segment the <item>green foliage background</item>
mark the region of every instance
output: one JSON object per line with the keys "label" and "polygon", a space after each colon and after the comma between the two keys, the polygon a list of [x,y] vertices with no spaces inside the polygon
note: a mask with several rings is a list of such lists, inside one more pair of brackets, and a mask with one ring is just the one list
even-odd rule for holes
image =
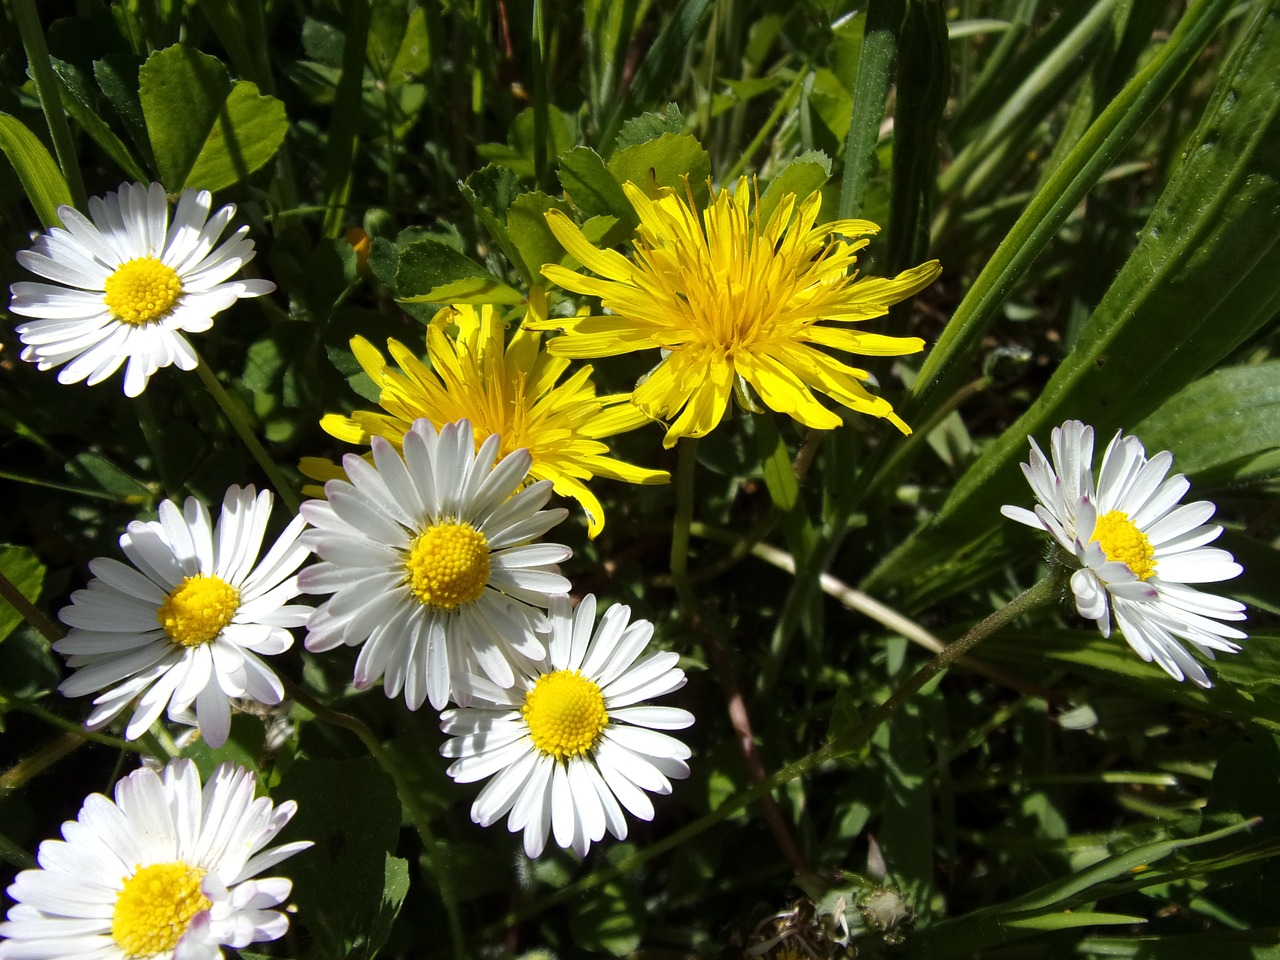
{"label": "green foliage background", "polygon": [[[206,772],[224,758],[252,764],[272,797],[300,802],[289,836],[318,842],[288,864],[297,906],[290,935],[260,955],[315,958],[630,954],[647,958],[836,955],[842,915],[858,957],[1280,957],[1280,693],[1278,503],[1280,472],[1280,3],[1000,0],[837,2],[437,0],[233,0],[46,3],[8,0],[0,29],[0,231],[6,251],[22,250],[58,208],[134,180],[207,188],[238,207],[260,252],[249,270],[280,289],[223,314],[197,345],[293,483],[298,458],[343,453],[316,423],[376,398],[347,345],[353,335],[421,344],[425,321],[443,301],[520,305],[544,262],[568,262],[541,214],[566,210],[598,244],[625,246],[638,222],[619,185],[630,178],[693,189],[758,176],[763,216],[785,193],[824,190],[823,219],[861,215],[884,225],[862,270],[881,276],[937,256],[944,277],[875,328],[926,338],[924,357],[872,366],[882,392],[916,429],[910,439],[856,418],[828,436],[805,436],[792,422],[738,412],[699,446],[690,569],[705,624],[696,630],[680,618],[668,568],[673,491],[594,483],[610,519],[596,542],[574,532],[574,591],[626,603],[658,625],[658,644],[680,652],[691,682],[673,701],[695,712],[693,773],[627,841],[528,862],[502,826],[481,831],[466,815],[475,793],[446,779],[435,715],[350,689],[351,659],[289,651],[278,669],[314,699],[267,718],[238,714],[227,748],[187,747]],[[1032,499],[1016,464],[1067,417],[1139,434],[1150,451],[1168,448],[1228,529],[1222,540],[1247,570],[1225,589],[1251,606],[1245,651],[1215,663],[1212,691],[1176,683],[1064,607],[1023,617],[910,701],[855,751],[777,778],[773,795],[806,868],[801,875],[776,846],[725,711],[724,668],[710,663],[706,630],[723,644],[769,774],[850,731],[929,657],[920,635],[949,643],[1046,572],[1044,541],[1002,520],[998,506]],[[9,323],[0,349],[0,570],[45,613],[55,613],[132,518],[151,516],[163,496],[218,502],[227,484],[265,480],[196,378],[165,369],[137,402],[123,399],[118,382],[66,388],[23,362]],[[0,603],[0,857],[17,870],[93,790],[104,790],[137,759],[111,737],[80,738],[81,706],[55,694],[64,669],[38,631]],[[655,427],[617,438],[614,452],[644,466],[676,470]],[[597,362],[601,391],[630,389],[650,358]],[[872,889],[890,887],[916,918],[883,930]],[[916,632],[866,614],[868,596],[915,620]],[[353,226],[373,238],[366,272],[343,233]],[[10,255],[0,259],[4,283],[27,278]]]}

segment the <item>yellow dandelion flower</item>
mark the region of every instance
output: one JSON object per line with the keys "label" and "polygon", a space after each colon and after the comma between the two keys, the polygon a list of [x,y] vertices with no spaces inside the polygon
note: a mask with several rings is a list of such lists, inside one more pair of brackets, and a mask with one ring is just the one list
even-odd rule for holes
{"label": "yellow dandelion flower", "polygon": [[[587,515],[589,536],[594,539],[605,526],[602,505],[584,482],[595,476],[642,484],[669,482],[668,472],[639,467],[611,457],[603,439],[641,426],[650,419],[628,402],[629,394],[596,395],[591,366],[583,366],[567,380],[558,383],[570,364],[539,349],[541,336],[528,328],[529,318],[545,317],[546,299],[543,290],[535,287],[530,293],[528,317],[504,347],[504,321],[492,306],[455,305],[441,310],[430,323],[427,334],[428,366],[398,340],[388,340],[388,350],[399,369],[390,365],[382,353],[361,336],[350,341],[357,360],[380,389],[380,411],[356,411],[349,417],[330,413],[321,420],[322,428],[338,439],[355,444],[369,444],[373,436],[382,436],[398,448],[415,419],[426,418],[437,427],[466,417],[473,425],[476,448],[492,433],[500,436],[500,458],[519,448],[527,448],[533,458],[528,480],[550,480],[557,494],[577,500]],[[299,466],[304,474],[321,481],[343,476],[340,466],[322,459],[305,458]],[[457,334],[447,332],[455,324]]]}
{"label": "yellow dandelion flower", "polygon": [[879,227],[866,220],[842,220],[816,225],[821,199],[817,191],[800,201],[792,193],[784,196],[764,225],[750,201],[755,192],[744,176],[733,191],[722,190],[700,217],[692,198],[662,187],[652,199],[630,182],[623,187],[640,220],[632,259],[593,246],[563,212],[551,210],[545,218],[564,248],[598,279],[550,263],[541,270],[547,279],[572,292],[598,297],[611,315],[536,321],[534,329],[564,328],[565,335],[548,342],[551,355],[594,359],[658,346],[665,356],[632,394],[632,402],[655,420],[676,417],[663,440],[669,448],[682,436],[701,437],[714,429],[724,415],[731,394],[746,381],[765,405],[816,429],[839,427],[842,418],[815,399],[815,390],[860,413],[886,418],[905,434],[911,432],[886,401],[862,387],[869,374],[839,361],[818,347],[871,356],[894,356],[921,351],[923,340],[873,334],[824,324],[862,321],[885,314],[889,306],[918,292],[942,272],[938,261],[930,261],[891,278],[857,279],[856,258]]}

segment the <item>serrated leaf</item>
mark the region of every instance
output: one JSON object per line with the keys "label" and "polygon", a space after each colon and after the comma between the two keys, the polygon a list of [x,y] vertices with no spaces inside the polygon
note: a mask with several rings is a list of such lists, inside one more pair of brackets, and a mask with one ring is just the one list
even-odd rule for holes
{"label": "serrated leaf", "polygon": [[396,276],[396,286],[401,303],[442,303],[457,302],[519,304],[523,302],[522,295],[502,282],[478,264],[444,244],[429,240],[419,240],[401,250]]}
{"label": "serrated leaf", "polygon": [[217,59],[178,44],[152,54],[140,69],[140,98],[157,166],[166,189],[174,192],[189,187],[216,190],[232,185],[263,166],[278,150],[288,128],[282,101],[260,94],[255,84],[243,80],[233,83],[221,63]]}
{"label": "serrated leaf", "polygon": [[700,206],[704,204],[708,195],[708,181],[711,167],[708,153],[693,135],[664,133],[660,137],[618,151],[608,162],[608,169],[619,183],[630,181],[649,196],[655,196],[659,187],[671,187],[684,196],[686,180],[696,203]]}
{"label": "serrated leaf", "polygon": [[72,205],[71,193],[55,160],[39,139],[16,118],[0,112],[0,151],[4,152],[15,172],[27,197],[44,227],[49,228],[62,225],[56,210],[61,205]]}
{"label": "serrated leaf", "polygon": [[830,158],[820,151],[810,151],[790,161],[769,183],[760,199],[758,210],[761,224],[765,224],[783,197],[788,193],[794,194],[798,203],[823,186],[830,176],[831,164]]}
{"label": "serrated leaf", "polygon": [[640,221],[617,180],[609,171],[601,157],[589,147],[579,146],[568,151],[559,158],[559,179],[567,199],[588,218],[595,216],[609,216],[626,221],[633,226]]}
{"label": "serrated leaf", "polygon": [[678,106],[674,103],[668,103],[664,111],[646,113],[628,120],[623,124],[615,143],[615,149],[620,150],[658,138],[665,134],[679,134],[683,133],[684,121]]}
{"label": "serrated leaf", "polygon": [[522,261],[527,264],[532,274],[537,277],[543,264],[560,262],[566,253],[547,225],[545,214],[550,208],[567,212],[564,202],[539,191],[521,194],[507,210],[507,232]]}
{"label": "serrated leaf", "polygon": [[[22,546],[0,545],[0,571],[26,599],[34,604],[38,600],[45,574],[45,568],[34,551]],[[8,637],[24,620],[23,616],[5,600],[0,599],[0,642]]]}

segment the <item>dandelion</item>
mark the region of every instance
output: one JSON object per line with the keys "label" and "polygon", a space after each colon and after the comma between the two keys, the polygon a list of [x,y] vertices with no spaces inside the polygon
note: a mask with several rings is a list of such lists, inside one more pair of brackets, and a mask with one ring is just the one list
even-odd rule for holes
{"label": "dandelion", "polygon": [[[347,418],[333,413],[323,418],[320,426],[339,440],[365,445],[378,435],[397,446],[413,421],[424,417],[436,426],[466,418],[472,423],[477,446],[491,435],[498,435],[500,457],[524,447],[531,455],[530,479],[551,481],[556,494],[577,500],[587,515],[589,536],[594,539],[604,527],[604,510],[585,482],[597,476],[639,484],[667,483],[669,473],[635,466],[612,457],[603,439],[638,427],[650,419],[629,403],[629,394],[596,395],[589,365],[560,383],[569,363],[539,350],[540,335],[521,325],[504,348],[504,322],[492,306],[457,305],[440,310],[429,326],[427,340],[429,367],[398,341],[388,340],[388,349],[400,370],[389,366],[384,355],[361,336],[350,341],[357,360],[379,388],[382,411],[357,411]],[[341,476],[341,471],[329,461],[307,458],[300,466],[307,475],[323,480]],[[546,316],[546,296],[536,287],[529,296],[530,317]],[[456,335],[447,332],[450,325],[456,325]]]}
{"label": "dandelion", "polygon": [[829,356],[821,347],[870,356],[894,356],[921,351],[924,341],[862,332],[822,323],[851,323],[884,315],[889,306],[916,293],[939,275],[941,266],[934,260],[890,278],[858,279],[853,267],[867,239],[847,240],[875,233],[879,227],[865,220],[839,220],[817,225],[821,194],[814,192],[801,201],[787,193],[763,225],[751,203],[752,190],[744,176],[732,193],[722,189],[700,218],[693,200],[664,187],[652,199],[630,182],[623,186],[640,219],[633,261],[613,251],[596,249],[563,213],[553,210],[545,214],[550,228],[568,252],[601,280],[554,265],[543,266],[545,278],[575,293],[599,297],[609,315],[535,321],[534,329],[564,328],[567,334],[548,343],[551,355],[578,358],[601,357],[658,347],[664,356],[632,393],[632,402],[650,418],[676,417],[663,442],[670,448],[681,436],[700,437],[713,430],[724,416],[731,393],[750,406],[747,385],[765,405],[816,429],[840,427],[842,419],[816,399],[814,390],[857,412],[887,419],[905,434],[911,432],[886,400],[872,395],[862,384],[871,375]]}
{"label": "dandelion", "polygon": [[637,662],[653,635],[653,626],[643,619],[629,624],[630,609],[622,604],[610,607],[596,626],[596,597],[587,594],[574,612],[567,597],[552,599],[549,662],[523,674],[513,686],[504,689],[477,678],[472,705],[443,712],[441,729],[453,737],[440,748],[443,755],[454,760],[447,772],[456,782],[469,783],[491,777],[472,806],[472,820],[486,827],[507,815],[510,832],[524,830],[524,850],[532,858],[540,855],[550,832],[560,846],[583,854],[608,831],[620,841],[628,836],[623,807],[640,820],[651,821],[655,811],[646,791],[662,795],[671,793],[669,778],[686,779],[690,752],[682,742],[657,731],[683,729],[694,723],[693,714],[679,708],[649,706],[644,702],[679,689],[686,682],[675,652],[656,652]]}
{"label": "dandelion", "polygon": [[296,541],[306,522],[296,517],[255,567],[272,507],[272,493],[233,486],[226,491],[216,529],[204,504],[189,497],[182,512],[168,499],[159,504],[159,521],[131,522],[119,544],[132,566],[110,558],[96,558],[88,565],[95,578],[57,616],[73,629],[53,646],[75,671],[58,689],[67,696],[78,697],[102,690],[85,724],[90,730],[104,726],[140,697],[124,736],[133,740],[147,731],[167,706],[170,718],[181,722],[193,703],[203,738],[212,746],[221,746],[229,734],[231,697],[272,705],[284,697],[280,680],[261,658],[285,652],[294,642],[289,628],[303,625],[312,608],[287,603],[300,593],[295,572],[310,552]]}
{"label": "dandelion", "polygon": [[76,820],[63,823],[61,840],[44,840],[38,851],[39,868],[21,871],[7,892],[15,902],[0,930],[0,960],[42,960],[69,956],[91,960],[167,960],[176,956],[202,960],[222,957],[221,945],[237,949],[285,935],[289,917],[275,908],[290,896],[292,881],[282,877],[257,878],[259,874],[313,844],[305,840],[266,848],[297,811],[292,800],[275,806],[269,798],[255,798],[253,773],[230,763],[219,766],[205,785],[191,760],[174,760],[161,772],[142,767],[116,783],[114,801],[98,793],[87,797]]}
{"label": "dandelion", "polygon": [[10,312],[35,319],[15,327],[24,346],[21,357],[45,370],[64,365],[57,376],[60,383],[100,383],[127,361],[123,393],[130,397],[139,396],[156,370],[175,363],[182,371],[195,369],[199,358],[183,334],[209,330],[214,315],[230,307],[238,298],[263,296],[276,289],[266,280],[227,280],[256,255],[245,225],[214,249],[236,209],[231,203],[210,217],[211,195],[207,190],[184,190],[170,223],[168,202],[162,185],[122,184],[117,193],[89,199],[89,218],[67,205],[57,211],[65,228],[53,228],[16,257],[24,268],[55,283],[21,282],[11,285]]}
{"label": "dandelion", "polygon": [[1205,546],[1221,535],[1222,527],[1206,523],[1216,509],[1209,501],[1179,504],[1191,486],[1182,474],[1166,478],[1174,457],[1167,450],[1148,458],[1140,441],[1119,431],[1105,450],[1095,489],[1092,467],[1094,430],[1079,421],[1069,421],[1051,431],[1051,464],[1032,438],[1030,461],[1021,467],[1039,502],[1033,512],[1010,504],[1001,508],[1009,519],[1049,532],[1080,566],[1070,580],[1080,616],[1096,621],[1103,636],[1110,637],[1112,616],[1131,647],[1147,662],[1154,661],[1178,681],[1188,677],[1203,688],[1212,686],[1205,670],[1178,640],[1185,640],[1212,661],[1216,652],[1237,653],[1246,634],[1217,621],[1244,621],[1246,608],[1237,601],[1201,592],[1188,584],[1224,581],[1243,572],[1228,551]]}
{"label": "dandelion", "polygon": [[500,687],[514,683],[513,665],[545,658],[545,648],[539,636],[551,598],[570,589],[556,565],[572,554],[566,545],[532,542],[566,517],[565,509],[542,509],[553,491],[548,480],[522,487],[532,460],[527,450],[516,450],[496,463],[500,440],[493,434],[475,449],[471,424],[465,420],[436,429],[427,419],[418,420],[402,439],[403,458],[382,436],[372,437],[372,464],[350,453],[342,461],[349,480],[331,480],[324,486],[327,499],[304,502],[301,512],[314,527],[302,537],[322,560],[300,574],[301,589],[311,594],[333,594],[309,617],[306,647],[314,652],[362,644],[355,668],[354,686],[364,690],[382,677],[388,698],[404,693],[407,706],[416,710],[426,698],[439,710],[451,696],[464,703],[470,695],[470,675],[479,670]]}

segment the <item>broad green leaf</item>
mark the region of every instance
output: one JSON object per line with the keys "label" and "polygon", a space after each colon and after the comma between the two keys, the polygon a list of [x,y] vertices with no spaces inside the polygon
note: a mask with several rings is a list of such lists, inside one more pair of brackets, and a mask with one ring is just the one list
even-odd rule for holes
{"label": "broad green leaf", "polygon": [[388,899],[389,880],[393,896],[402,885],[389,869],[403,816],[393,783],[371,758],[356,760],[296,760],[273,791],[274,800],[293,799],[299,806],[283,840],[312,840],[315,846],[289,860],[287,872],[294,882],[292,898],[325,957],[372,956],[379,945],[371,942]]}
{"label": "broad green leaf", "polygon": [[161,181],[171,192],[190,187],[218,190],[236,183],[268,162],[282,144],[288,125],[281,101],[261,95],[255,85],[247,81],[233,82],[217,59],[178,44],[152,54],[140,70],[140,98]]}
{"label": "broad green leaf", "polygon": [[567,213],[566,203],[539,191],[521,194],[507,210],[507,232],[523,263],[527,265],[533,277],[537,277],[543,264],[560,262],[565,255],[565,251],[548,226],[544,214],[553,207]]}
{"label": "broad green leaf", "polygon": [[608,162],[608,169],[619,183],[631,182],[652,197],[660,187],[672,187],[683,197],[687,185],[697,203],[702,206],[708,194],[708,180],[711,170],[709,155],[696,138],[690,135],[664,133],[660,137],[618,151]]}
{"label": "broad green leaf", "polygon": [[761,224],[767,223],[782,198],[788,194],[794,194],[798,203],[823,186],[830,176],[831,166],[830,158],[820,151],[813,151],[794,158],[770,181],[760,198],[758,210]]}
{"label": "broad green leaf", "polygon": [[1175,455],[1175,471],[1184,473],[1197,484],[1221,485],[1241,479],[1241,475],[1257,464],[1257,455],[1280,447],[1280,361],[1217,370],[1171,397],[1132,431],[1141,438],[1149,453],[1168,449]]}
{"label": "broad green leaf", "polygon": [[283,103],[278,99],[260,94],[256,85],[246,81],[238,81],[231,90],[217,124],[210,132],[193,166],[183,183],[183,187],[217,190],[235,184],[267,163],[277,152],[289,128]]}
{"label": "broad green leaf", "polygon": [[1280,306],[1280,239],[1272,212],[1280,203],[1280,99],[1271,95],[1276,57],[1280,57],[1280,18],[1260,16],[1255,20],[1226,68],[1186,153],[1140,235],[1138,245],[1083,330],[1079,340],[1026,414],[1004,433],[964,475],[931,523],[902,544],[863,584],[874,591],[916,575],[933,562],[987,537],[1004,521],[999,512],[1000,504],[1030,502],[1031,495],[1016,466],[1026,456],[1029,433],[1046,444],[1051,427],[1073,416],[1092,424],[1104,438],[1118,427],[1130,430],[1169,396],[1201,376],[1273,317]]}
{"label": "broad green leaf", "polygon": [[5,154],[17,175],[23,190],[44,227],[49,228],[62,225],[56,210],[62,205],[72,205],[71,192],[54,158],[36,136],[14,117],[0,112],[0,148]]}
{"label": "broad green leaf", "polygon": [[635,225],[639,220],[615,177],[611,174],[598,154],[589,147],[579,146],[568,151],[559,158],[559,179],[567,199],[588,218],[595,216],[612,216]]}
{"label": "broad green leaf", "polygon": [[523,296],[473,261],[444,244],[430,240],[418,240],[401,251],[396,276],[396,286],[401,303],[447,303],[454,302],[518,304],[523,302]]}
{"label": "broad green leaf", "polygon": [[[22,596],[33,603],[37,602],[44,580],[45,568],[33,551],[23,546],[0,545],[0,572],[15,586]],[[0,597],[0,642],[8,637],[11,632],[24,621],[23,616],[4,599]]]}

